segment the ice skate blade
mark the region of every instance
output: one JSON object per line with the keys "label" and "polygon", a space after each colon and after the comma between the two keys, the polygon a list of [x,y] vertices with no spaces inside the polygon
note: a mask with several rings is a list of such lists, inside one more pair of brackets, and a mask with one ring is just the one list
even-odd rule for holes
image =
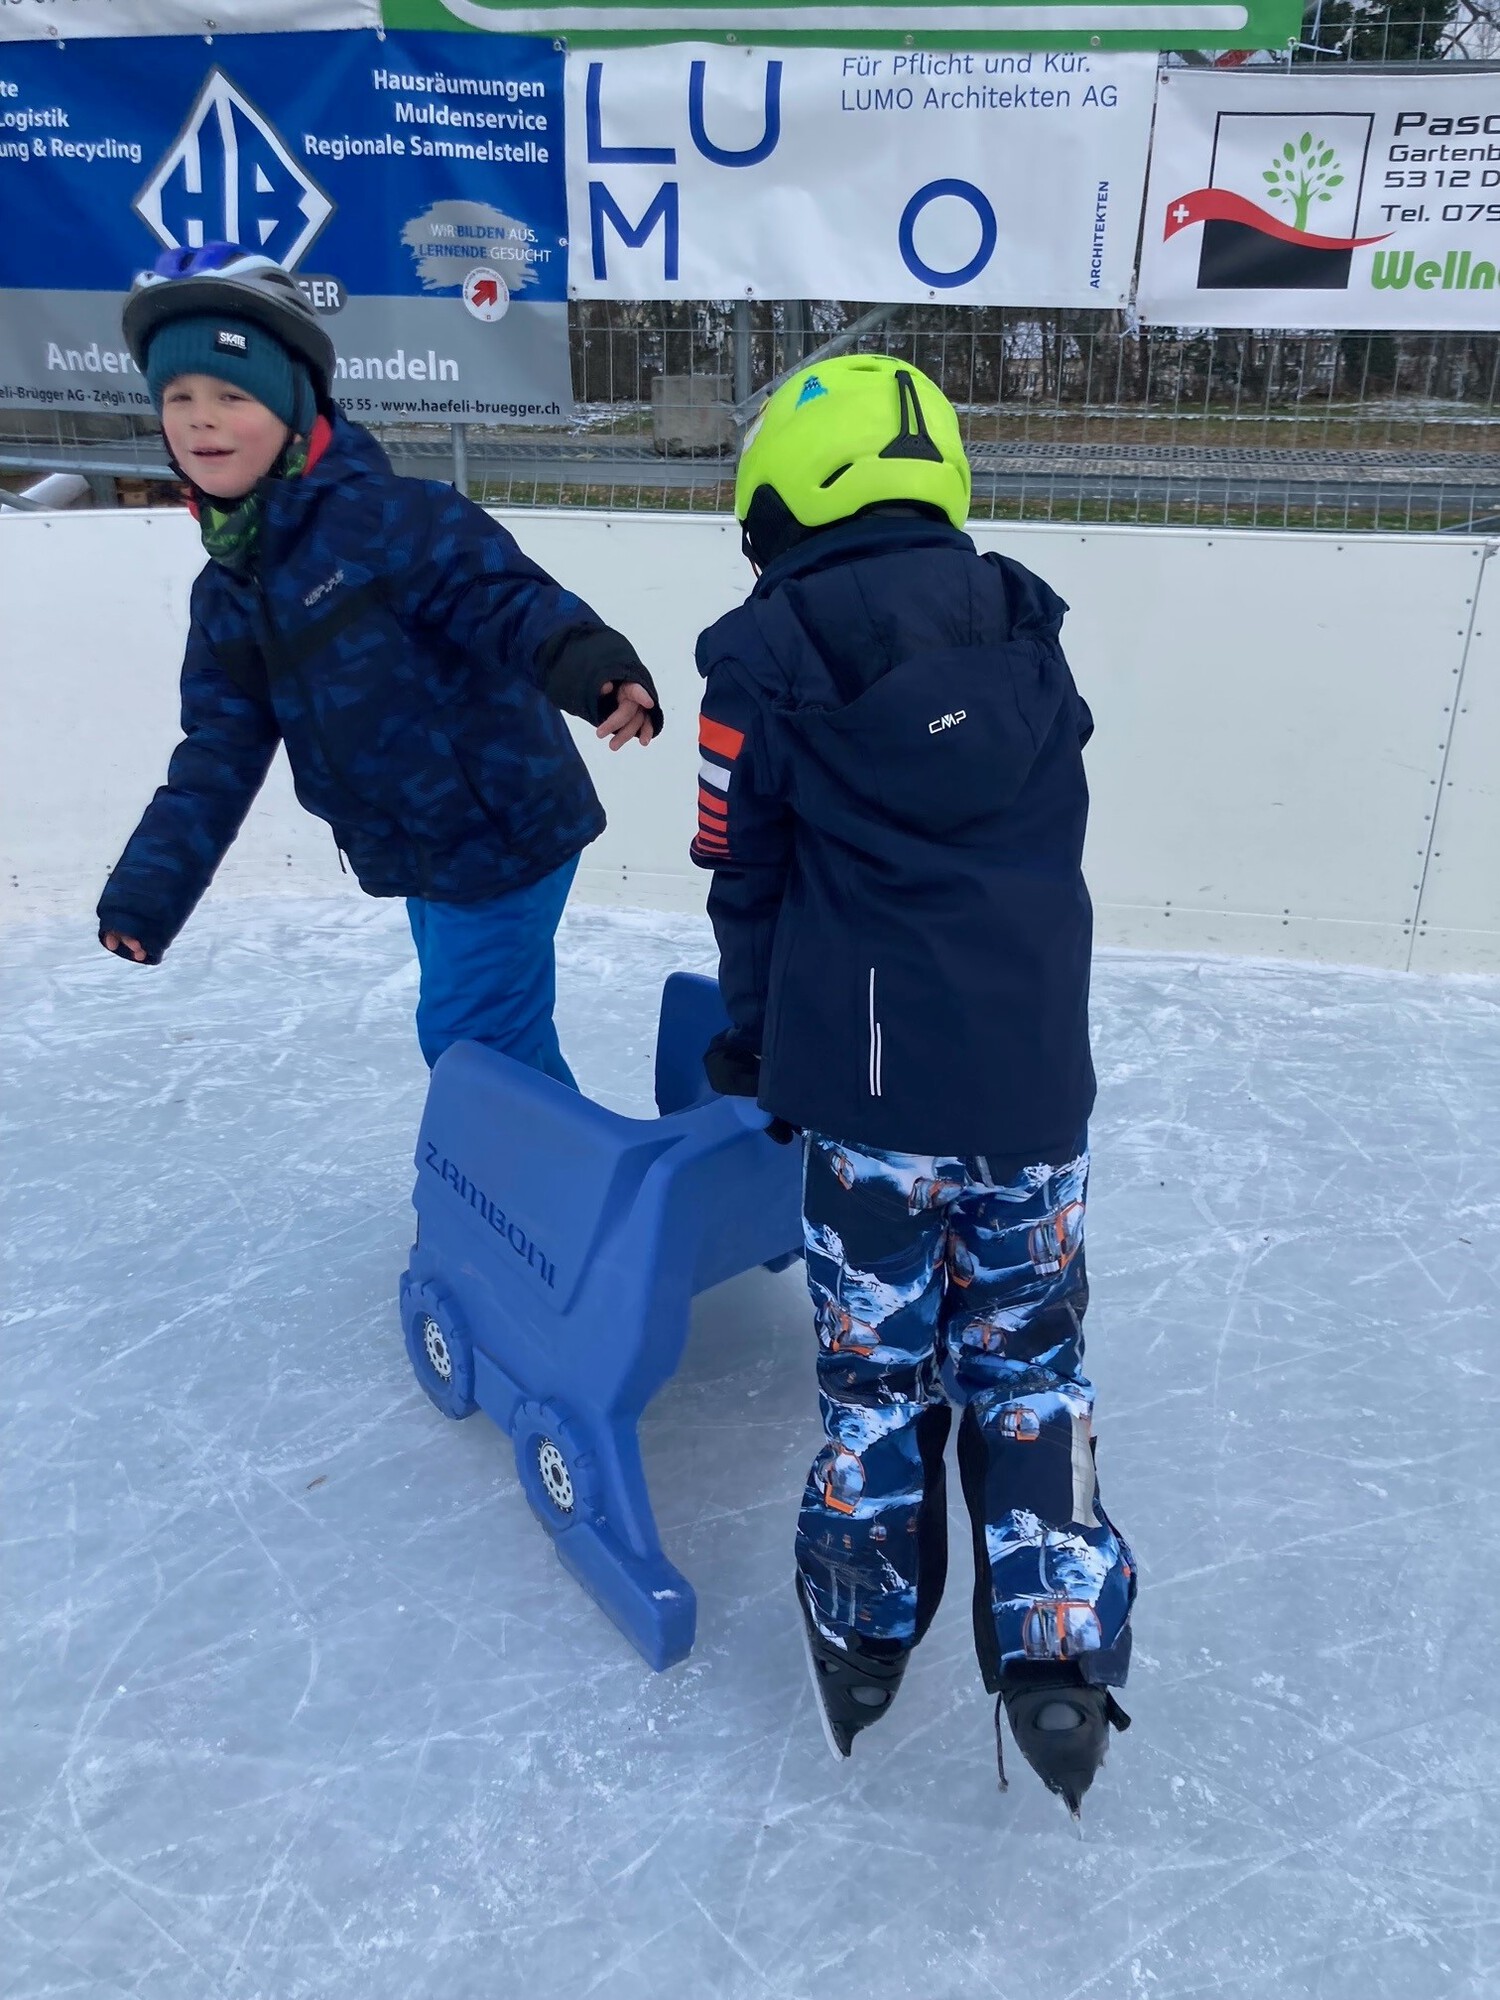
{"label": "ice skate blade", "polygon": [[800,1622],[804,1654],[813,1690],[815,1708],[826,1744],[836,1761],[841,1763],[850,1759],[851,1747],[841,1745],[837,1737],[823,1701],[821,1680],[805,1616]]}
{"label": "ice skate blade", "polygon": [[1082,1804],[1093,1783],[1092,1777],[1088,1784],[1076,1792],[1069,1788],[1052,1784],[1043,1779],[1044,1789],[1065,1808],[1071,1820],[1077,1828],[1081,1838],[1082,1824]]}
{"label": "ice skate blade", "polygon": [[1044,1787],[1050,1796],[1056,1799],[1066,1809],[1070,1827],[1075,1837],[1081,1842],[1084,1837],[1082,1814],[1082,1794],[1075,1798],[1067,1792],[1048,1785]]}

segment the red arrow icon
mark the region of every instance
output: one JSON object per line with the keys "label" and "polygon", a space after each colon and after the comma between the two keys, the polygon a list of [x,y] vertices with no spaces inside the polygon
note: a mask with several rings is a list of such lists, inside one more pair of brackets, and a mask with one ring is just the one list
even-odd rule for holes
{"label": "red arrow icon", "polygon": [[474,285],[472,295],[474,303],[481,306],[494,306],[498,301],[499,295],[497,281],[489,276],[481,279]]}

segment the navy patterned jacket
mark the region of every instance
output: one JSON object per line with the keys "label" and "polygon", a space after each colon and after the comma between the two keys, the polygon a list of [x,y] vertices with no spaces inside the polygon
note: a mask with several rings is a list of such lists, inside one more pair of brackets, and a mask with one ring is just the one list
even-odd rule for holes
{"label": "navy patterned jacket", "polygon": [[267,481],[254,572],[242,575],[212,560],[196,579],[181,687],[183,741],[107,884],[98,908],[100,928],[139,938],[153,963],[167,949],[211,881],[284,740],[300,803],[328,823],[366,893],[470,903],[526,886],[563,865],[603,830],[604,814],[560,710],[597,723],[605,681],[650,680],[629,643],[524,555],[513,538],[466,497],[439,483],[396,476],[374,438],[337,412],[318,421],[308,468],[299,479]]}

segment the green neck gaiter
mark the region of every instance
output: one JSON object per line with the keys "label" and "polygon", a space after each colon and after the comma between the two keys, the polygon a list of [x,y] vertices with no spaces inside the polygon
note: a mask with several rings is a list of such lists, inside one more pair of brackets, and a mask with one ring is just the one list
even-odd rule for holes
{"label": "green neck gaiter", "polygon": [[[264,480],[247,495],[225,507],[199,492],[199,522],[202,541],[209,556],[237,575],[248,575],[253,568],[261,522]],[[269,478],[295,479],[305,470],[308,454],[306,443],[300,439],[291,443]]]}

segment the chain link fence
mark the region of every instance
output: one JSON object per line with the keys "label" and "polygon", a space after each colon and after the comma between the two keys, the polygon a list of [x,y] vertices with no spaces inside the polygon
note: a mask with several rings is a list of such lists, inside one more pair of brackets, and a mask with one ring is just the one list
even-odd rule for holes
{"label": "chain link fence", "polygon": [[[1319,527],[1462,528],[1500,513],[1500,337],[1185,331],[1129,327],[1119,315],[937,308],[894,309],[870,327],[857,306],[741,308],[740,327],[672,325],[675,308],[593,307],[575,335],[575,372],[586,381],[590,362],[616,386],[593,403],[592,465],[575,461],[569,503],[724,508],[730,503],[736,412],[746,412],[746,384],[772,380],[846,325],[867,328],[847,344],[911,360],[939,381],[960,409],[975,477],[975,512],[983,518]],[[513,505],[538,497],[557,469],[540,462],[510,469],[492,497]]]}
{"label": "chain link fence", "polygon": [[1461,529],[1500,515],[1500,335],[1291,334],[1250,330],[1201,333],[1130,325],[1121,314],[937,307],[872,308],[826,303],[746,306],[592,305],[575,309],[574,375],[588,418],[568,443],[537,447],[523,460],[469,445],[488,497],[503,505],[562,504],[722,510],[730,506],[738,422],[755,408],[754,390],[833,342],[911,360],[938,381],[961,410],[980,518],[1329,528]]}
{"label": "chain link fence", "polygon": [[1500,0],[1400,0],[1394,5],[1378,0],[1314,0],[1305,7],[1302,36],[1289,58],[1295,65],[1352,63],[1392,68],[1439,61],[1500,62]]}
{"label": "chain link fence", "polygon": [[[815,353],[880,351],[912,361],[936,378],[959,408],[974,471],[974,511],[979,518],[1058,522],[1449,531],[1500,529],[1500,331],[1452,334],[1147,328],[1116,312],[729,300],[572,304],[568,320],[577,418],[563,430],[394,425],[378,431],[398,470],[453,480],[489,504],[723,512],[731,508],[737,441],[766,387]],[[1413,68],[1437,62],[1500,63],[1500,0],[1405,0],[1400,11],[1375,0],[1314,0],[1299,45],[1279,53],[1196,59],[1222,66],[1271,62]],[[179,499],[155,425],[134,416],[0,412],[0,488],[13,494],[46,474],[78,474],[96,504],[165,504]]]}
{"label": "chain link fence", "polygon": [[[976,517],[1056,522],[1459,531],[1500,526],[1500,334],[1201,332],[1132,326],[1119,314],[940,307],[868,308],[854,302],[575,304],[570,319],[578,419],[563,431],[400,425],[379,432],[399,470],[458,481],[478,498],[501,507],[559,506],[723,512],[731,508],[738,437],[765,384],[830,344],[909,359],[939,381],[960,410],[973,469]],[[0,412],[0,486],[15,492],[46,472],[83,474],[97,504],[169,504],[179,499],[156,428],[141,418]]]}

